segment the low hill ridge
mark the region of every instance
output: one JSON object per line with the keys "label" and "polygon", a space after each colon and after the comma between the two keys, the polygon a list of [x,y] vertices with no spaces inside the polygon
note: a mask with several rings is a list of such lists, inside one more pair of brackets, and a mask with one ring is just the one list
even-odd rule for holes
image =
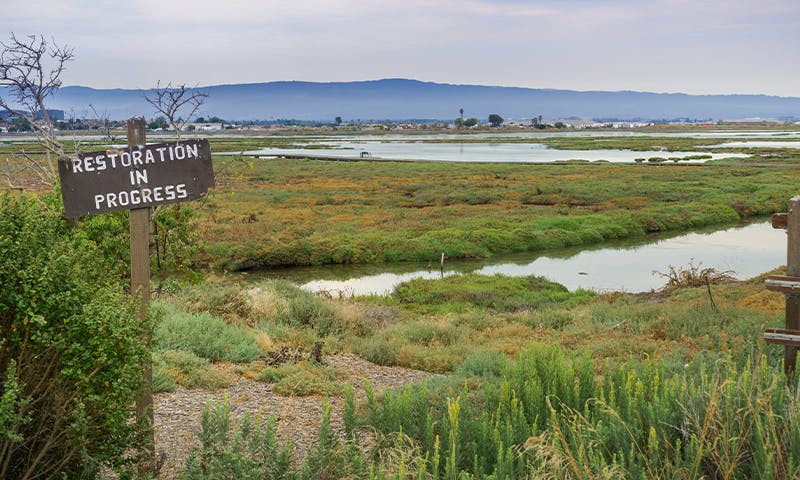
{"label": "low hill ridge", "polygon": [[[285,119],[331,121],[338,116],[346,120],[455,119],[463,107],[465,116],[485,120],[490,113],[496,113],[507,119],[528,119],[540,115],[548,119],[576,117],[585,118],[645,119],[650,120],[683,118],[694,119],[741,119],[745,118],[800,119],[800,98],[759,95],[692,95],[680,93],[658,93],[627,91],[582,91],[436,83],[397,78],[379,80],[344,82],[282,81],[263,83],[217,85],[199,88],[210,94],[199,115],[216,116],[230,120],[270,120]],[[151,119],[155,110],[144,101],[145,89],[97,89],[79,86],[65,86],[58,91],[50,106],[75,117],[90,117],[90,104],[101,114],[117,119],[140,115]]]}

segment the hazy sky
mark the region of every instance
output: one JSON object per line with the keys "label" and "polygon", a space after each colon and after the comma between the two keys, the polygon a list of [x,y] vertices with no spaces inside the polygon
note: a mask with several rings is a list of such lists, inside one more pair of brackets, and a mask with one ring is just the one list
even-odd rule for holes
{"label": "hazy sky", "polygon": [[347,81],[387,78],[410,78],[434,82],[586,90],[628,90],[701,94],[724,93],[752,93],[800,97],[800,0],[261,0],[0,0],[0,39],[39,33],[75,48],[76,58],[64,75],[64,84],[108,88],[150,88],[159,81],[201,86],[286,80]]}

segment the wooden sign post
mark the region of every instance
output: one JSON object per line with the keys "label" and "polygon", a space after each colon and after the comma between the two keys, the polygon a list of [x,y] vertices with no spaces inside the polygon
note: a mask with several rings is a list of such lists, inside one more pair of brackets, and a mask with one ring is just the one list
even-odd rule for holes
{"label": "wooden sign post", "polygon": [[800,196],[795,196],[788,201],[789,210],[787,214],[774,214],[772,221],[773,227],[787,229],[787,276],[770,276],[765,281],[765,285],[768,290],[782,292],[785,296],[785,329],[767,329],[763,337],[767,343],[779,344],[784,345],[784,369],[787,376],[791,376],[795,370],[798,348],[800,344]]}
{"label": "wooden sign post", "polygon": [[[133,118],[127,121],[127,148],[86,153],[58,164],[61,190],[66,216],[71,217],[124,210],[130,210],[131,295],[139,298],[139,320],[145,322],[149,311],[150,293],[150,207],[199,199],[215,186],[209,142],[205,140],[192,140],[145,145],[145,119]],[[147,425],[149,429],[138,467],[140,476],[145,477],[153,473],[155,465],[154,421],[152,391],[152,365],[149,359],[143,366],[143,384],[136,401],[136,420]],[[144,340],[150,349],[152,332],[146,330]]]}
{"label": "wooden sign post", "polygon": [[[130,209],[129,219],[131,282],[131,294],[137,296],[139,300],[139,318],[142,323],[146,322],[149,309],[150,297],[150,256],[149,252],[150,232],[150,207]],[[155,460],[154,415],[152,392],[152,360],[148,357],[142,370],[143,380],[136,403],[136,412],[137,420],[141,423],[145,421],[148,429],[138,468],[140,475],[154,472]],[[139,117],[127,120],[127,144],[129,148],[138,147],[144,147],[146,139],[145,128],[145,120]],[[149,351],[152,345],[152,332],[148,330],[145,334],[145,342]]]}

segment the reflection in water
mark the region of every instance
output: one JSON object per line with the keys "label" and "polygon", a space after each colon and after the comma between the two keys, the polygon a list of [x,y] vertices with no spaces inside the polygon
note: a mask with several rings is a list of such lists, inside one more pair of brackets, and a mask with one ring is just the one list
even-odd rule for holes
{"label": "reflection in water", "polygon": [[580,150],[552,149],[543,144],[535,143],[428,143],[416,141],[336,140],[327,140],[323,143],[315,141],[310,143],[315,149],[294,148],[290,149],[270,148],[244,153],[248,155],[259,155],[268,157],[284,155],[295,155],[312,157],[341,158],[357,157],[359,152],[368,151],[372,159],[426,161],[465,162],[540,163],[575,160],[594,161],[605,161],[613,163],[655,160],[662,161],[676,161],[696,163],[725,158],[744,158],[750,155],[740,153],[672,152],[659,150],[637,151],[617,149],[595,150]]}
{"label": "reflection in water", "polygon": [[732,270],[737,278],[749,278],[785,264],[786,236],[783,231],[774,229],[766,222],[716,231],[697,232],[669,237],[649,237],[635,241],[616,241],[597,246],[550,251],[540,255],[520,254],[494,258],[486,262],[448,261],[444,272],[439,272],[438,261],[431,264],[409,264],[309,267],[246,273],[244,277],[255,280],[262,278],[285,278],[301,284],[303,288],[312,291],[326,291],[334,295],[384,295],[390,293],[397,284],[415,278],[438,278],[443,275],[473,272],[490,275],[524,276],[533,275],[543,276],[564,285],[571,290],[581,288],[599,291],[616,291],[641,292],[660,288],[666,282],[653,271],[667,272],[670,265],[677,268],[688,267],[690,262],[722,270]]}
{"label": "reflection in water", "polygon": [[727,142],[716,145],[706,146],[702,148],[793,148],[797,149],[800,148],[800,142],[796,141],[740,141],[736,142]]}

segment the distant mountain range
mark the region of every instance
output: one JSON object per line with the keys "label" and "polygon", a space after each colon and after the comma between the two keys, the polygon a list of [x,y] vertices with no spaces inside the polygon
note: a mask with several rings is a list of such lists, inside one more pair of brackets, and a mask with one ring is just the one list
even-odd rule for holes
{"label": "distant mountain range", "polygon": [[[290,119],[308,121],[331,121],[338,116],[347,121],[423,119],[452,120],[459,116],[459,109],[463,107],[465,118],[474,117],[485,121],[489,114],[496,113],[507,119],[528,119],[540,115],[547,119],[561,119],[575,117],[586,119],[654,120],[683,118],[692,119],[735,119],[754,118],[792,120],[800,119],[800,98],[759,95],[699,95],[652,93],[627,91],[585,91],[443,84],[404,79],[385,79],[372,81],[319,83],[294,81],[210,86],[199,88],[210,95],[198,115],[207,117],[216,116],[229,120],[264,120]],[[113,119],[124,119],[137,115],[153,118],[155,111],[144,99],[147,90],[117,89],[96,89],[78,86],[69,86],[60,88],[49,107],[66,111],[69,117],[93,117],[89,104],[99,113]]]}

